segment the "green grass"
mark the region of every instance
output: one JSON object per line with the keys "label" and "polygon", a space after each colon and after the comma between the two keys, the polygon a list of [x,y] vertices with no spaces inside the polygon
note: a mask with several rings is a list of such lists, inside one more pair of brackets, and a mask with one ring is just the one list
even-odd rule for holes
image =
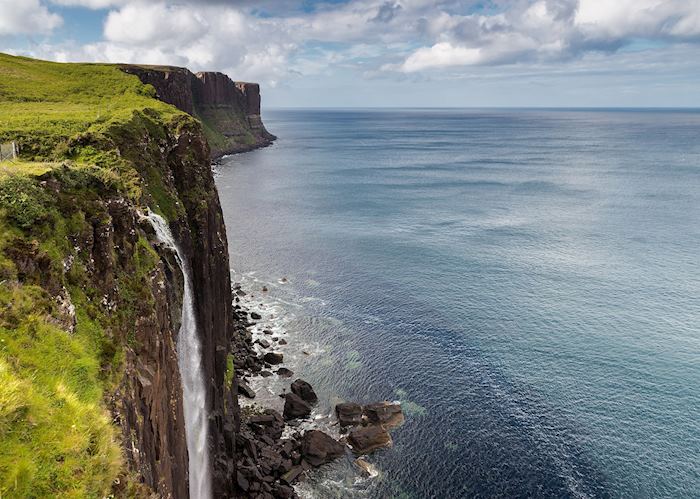
{"label": "green grass", "polygon": [[63,159],[70,151],[71,143],[84,134],[100,134],[112,125],[129,119],[134,112],[149,109],[155,110],[164,118],[181,114],[177,109],[154,99],[155,92],[152,87],[143,85],[135,76],[127,75],[114,65],[90,64],[62,64],[0,54],[0,142],[18,141],[22,155],[38,160],[50,160]]}
{"label": "green grass", "polygon": [[[138,238],[132,246],[119,248],[129,261],[114,264],[114,281],[119,293],[119,308],[109,314],[99,304],[104,293],[93,280],[87,269],[91,264],[89,252],[75,250],[76,241],[92,236],[94,222],[111,218],[103,201],[107,198],[127,199],[133,206],[151,206],[171,220],[182,216],[183,208],[171,186],[166,183],[167,165],[160,164],[162,142],[186,126],[199,126],[193,118],[155,99],[153,88],[113,66],[96,64],[59,64],[0,54],[0,142],[16,141],[20,148],[20,159],[0,162],[0,498],[103,497],[110,495],[115,478],[132,476],[125,468],[117,428],[112,425],[104,400],[123,378],[125,350],[131,344],[135,321],[151,312],[155,303],[148,283],[161,260],[145,238]],[[55,298],[62,288],[69,291],[77,321],[74,331],[67,330]],[[29,248],[40,269],[22,276],[17,261]],[[67,271],[63,266],[69,257],[74,262]]]}

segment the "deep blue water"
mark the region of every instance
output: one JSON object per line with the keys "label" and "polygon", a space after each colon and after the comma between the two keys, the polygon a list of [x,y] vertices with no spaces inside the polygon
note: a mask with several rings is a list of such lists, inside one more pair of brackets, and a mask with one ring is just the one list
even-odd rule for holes
{"label": "deep blue water", "polygon": [[339,400],[401,399],[408,416],[405,425],[393,433],[394,447],[370,457],[382,476],[361,482],[339,464],[310,479],[316,496],[421,497],[700,497],[700,112],[584,110],[279,110],[265,115],[266,126],[280,138],[273,147],[229,158],[218,170],[217,180],[225,212],[234,275],[251,289],[264,282],[272,287],[266,299],[290,334],[288,362],[321,393],[320,414]]}

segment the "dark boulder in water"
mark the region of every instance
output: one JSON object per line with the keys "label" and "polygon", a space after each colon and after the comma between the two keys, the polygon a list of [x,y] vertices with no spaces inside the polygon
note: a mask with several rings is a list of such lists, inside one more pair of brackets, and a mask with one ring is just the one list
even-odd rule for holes
{"label": "dark boulder in water", "polygon": [[255,398],[255,391],[251,388],[244,382],[243,381],[239,381],[238,388],[238,393],[243,395],[247,397],[248,398]]}
{"label": "dark boulder in water", "polygon": [[310,415],[312,409],[310,405],[297,395],[293,393],[287,393],[285,396],[285,401],[283,414],[285,419],[288,420],[300,418],[304,418]]}
{"label": "dark boulder in water", "polygon": [[353,450],[356,454],[366,454],[378,449],[391,446],[392,442],[390,435],[382,426],[373,425],[352,430],[348,437],[348,443],[352,446]]}
{"label": "dark boulder in water", "polygon": [[305,401],[310,404],[315,404],[318,402],[318,398],[316,394],[311,385],[307,382],[301,379],[296,379],[291,385],[291,389],[292,393],[296,394]]}
{"label": "dark boulder in water", "polygon": [[352,426],[362,424],[362,408],[359,404],[353,403],[342,403],[335,406],[337,418],[341,426]]}
{"label": "dark boulder in water", "polygon": [[258,344],[262,347],[264,348],[268,348],[270,347],[270,343],[267,340],[263,339],[259,339],[255,341]]}
{"label": "dark boulder in water", "polygon": [[327,463],[341,456],[345,453],[345,446],[328,435],[318,430],[310,430],[305,433],[302,440],[301,451],[303,458],[310,464],[317,467]]}
{"label": "dark boulder in water", "polygon": [[282,367],[277,370],[276,373],[278,376],[286,378],[293,376],[294,372],[289,369]]}
{"label": "dark boulder in water", "polygon": [[253,320],[259,320],[263,317],[261,315],[256,312],[252,312],[251,311],[250,316]]}
{"label": "dark boulder in water", "polygon": [[278,344],[281,345],[286,345],[287,343],[287,341],[286,340],[282,338],[283,339],[279,339]]}
{"label": "dark boulder in water", "polygon": [[268,352],[263,357],[264,361],[270,364],[279,364],[283,362],[283,354],[278,352]]}

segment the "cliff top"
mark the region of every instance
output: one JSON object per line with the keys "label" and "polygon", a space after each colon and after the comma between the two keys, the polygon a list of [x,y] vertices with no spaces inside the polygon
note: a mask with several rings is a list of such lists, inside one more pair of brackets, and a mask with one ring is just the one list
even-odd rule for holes
{"label": "cliff top", "polygon": [[181,114],[177,109],[155,99],[155,90],[143,84],[137,78],[123,73],[117,65],[97,64],[64,64],[0,54],[0,142],[15,140],[20,144],[22,157],[39,160],[79,159],[80,152],[69,147],[82,134],[100,134],[116,123],[129,121],[135,112],[150,110],[166,120]]}

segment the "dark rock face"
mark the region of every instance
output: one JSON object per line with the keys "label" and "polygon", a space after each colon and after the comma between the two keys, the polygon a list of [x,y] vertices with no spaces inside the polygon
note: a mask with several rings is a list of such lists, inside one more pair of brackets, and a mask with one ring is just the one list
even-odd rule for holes
{"label": "dark rock face", "polygon": [[362,406],[355,403],[342,403],[337,405],[336,406],[336,416],[341,426],[351,426],[360,425],[362,422]]}
{"label": "dark rock face", "polygon": [[353,451],[357,454],[366,454],[381,448],[390,446],[392,442],[390,435],[382,426],[366,426],[368,427],[357,428],[351,431],[348,437],[348,442],[352,447]]}
{"label": "dark rock face", "polygon": [[318,402],[318,398],[316,394],[311,385],[307,382],[301,379],[296,379],[291,385],[291,392],[297,395],[306,402],[310,404],[315,404]]}
{"label": "dark rock face", "polygon": [[156,90],[156,95],[158,99],[175,106],[181,110],[191,115],[194,115],[194,99],[192,90],[193,84],[193,74],[188,70],[184,68],[170,67],[157,67],[123,66],[123,71],[138,76],[143,83],[152,85]]}
{"label": "dark rock face", "polygon": [[321,431],[315,430],[310,430],[305,433],[302,440],[301,451],[303,458],[313,466],[320,466],[329,462],[341,456],[345,453],[345,446]]}
{"label": "dark rock face", "polygon": [[234,82],[226,74],[215,72],[202,72],[195,74],[184,68],[160,66],[145,66],[123,65],[121,70],[139,77],[143,83],[152,85],[155,89],[158,98],[205,122],[218,135],[216,140],[211,141],[211,158],[218,158],[226,154],[246,151],[270,145],[276,138],[266,130],[261,118],[261,98],[259,85],[255,83]]}
{"label": "dark rock face", "polygon": [[285,396],[284,415],[284,419],[288,420],[300,418],[304,418],[310,415],[312,409],[310,405],[297,395],[293,393],[287,393]]}

